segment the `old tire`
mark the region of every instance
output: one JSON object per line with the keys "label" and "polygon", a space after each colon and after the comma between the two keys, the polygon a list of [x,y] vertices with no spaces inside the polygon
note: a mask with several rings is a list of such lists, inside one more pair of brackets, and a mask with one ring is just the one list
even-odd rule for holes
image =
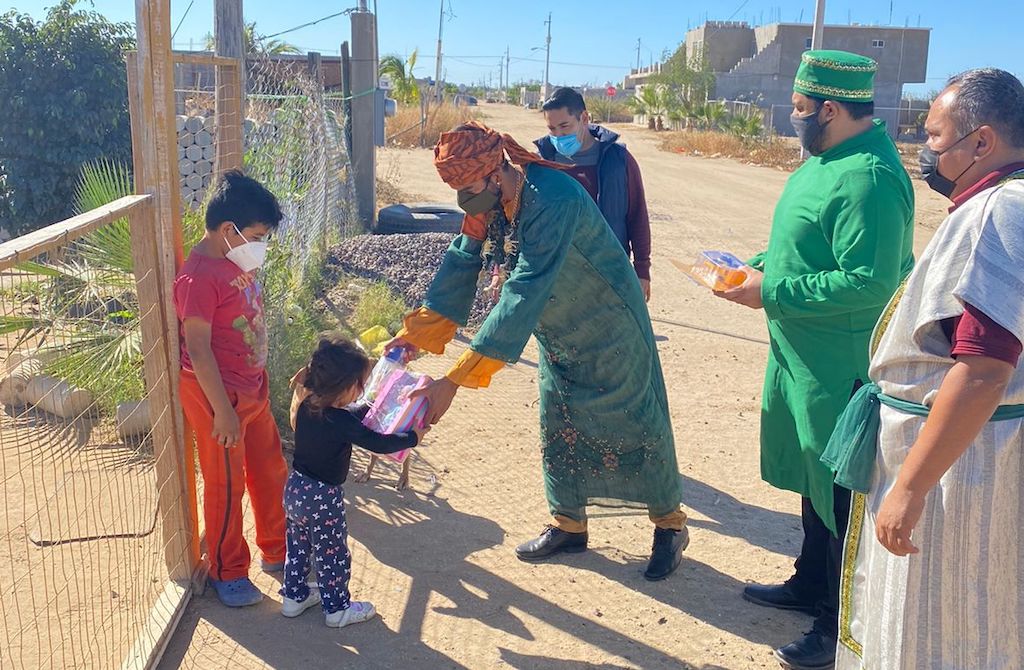
{"label": "old tire", "polygon": [[440,203],[414,203],[409,205],[401,204],[390,206],[380,209],[374,234],[391,234],[448,233],[460,233],[464,214],[458,207]]}

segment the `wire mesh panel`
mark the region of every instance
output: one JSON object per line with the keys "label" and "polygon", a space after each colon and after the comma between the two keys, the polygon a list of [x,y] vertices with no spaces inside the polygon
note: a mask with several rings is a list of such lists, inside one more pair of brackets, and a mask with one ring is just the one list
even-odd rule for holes
{"label": "wire mesh panel", "polygon": [[247,67],[247,89],[245,169],[247,173],[267,186],[281,201],[286,216],[278,237],[289,253],[294,268],[299,271],[309,265],[308,255],[324,245],[356,231],[357,221],[352,202],[349,157],[344,135],[344,102],[336,97],[326,98],[318,73],[310,71],[306,62],[262,57],[250,61]]}
{"label": "wire mesh panel", "polygon": [[167,536],[162,510],[187,496],[180,481],[161,476],[156,455],[170,452],[173,437],[166,397],[154,391],[166,382],[167,368],[162,339],[151,335],[163,331],[157,286],[158,276],[151,267],[135,267],[139,254],[127,214],[135,218],[146,210],[146,196],[132,196],[0,246],[0,505],[0,668],[113,667],[132,663],[141,650],[155,646],[163,630],[150,624],[154,616],[172,617],[184,590],[170,582],[169,564],[179,568],[189,559],[168,549],[182,539]]}
{"label": "wire mesh panel", "polygon": [[[183,205],[200,210],[221,167],[216,161],[241,166],[247,174],[267,186],[279,199],[286,215],[278,239],[287,240],[291,258],[298,259],[326,241],[360,231],[353,205],[349,151],[345,135],[345,100],[336,94],[326,94],[318,74],[310,71],[305,61],[264,56],[249,59],[244,75],[245,107],[241,122],[242,157],[223,146],[225,139],[234,137],[234,129],[227,133],[216,126],[223,115],[232,124],[231,116],[217,114],[217,104],[227,105],[238,98],[236,67],[225,60],[208,55],[179,56],[175,68],[178,154]],[[309,264],[293,261],[296,269]]]}

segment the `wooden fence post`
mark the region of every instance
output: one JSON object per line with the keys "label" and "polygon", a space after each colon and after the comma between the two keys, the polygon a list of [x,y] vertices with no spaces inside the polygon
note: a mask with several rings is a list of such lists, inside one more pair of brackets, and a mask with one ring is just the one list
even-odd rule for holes
{"label": "wooden fence post", "polygon": [[215,0],[214,32],[215,38],[215,55],[235,59],[238,64],[233,68],[218,65],[215,69],[216,107],[216,152],[215,173],[218,177],[227,171],[242,168],[244,155],[243,106],[245,71],[244,25],[241,0]]}
{"label": "wooden fence post", "polygon": [[195,522],[195,489],[190,480],[184,441],[184,423],[178,395],[178,325],[170,291],[183,254],[179,180],[177,160],[169,0],[135,0],[138,52],[134,59],[135,71],[129,91],[136,193],[151,195],[145,214],[130,217],[133,254],[141,309],[149,315],[143,319],[143,343],[147,382],[154,422],[154,450],[165,558],[171,580],[181,583],[190,581],[198,565],[198,537]]}

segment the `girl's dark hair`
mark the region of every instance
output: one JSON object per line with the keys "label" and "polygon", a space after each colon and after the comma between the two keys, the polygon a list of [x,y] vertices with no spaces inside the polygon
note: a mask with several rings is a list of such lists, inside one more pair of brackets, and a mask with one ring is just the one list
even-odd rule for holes
{"label": "girl's dark hair", "polygon": [[304,387],[311,392],[308,402],[310,411],[317,415],[333,404],[340,394],[356,386],[361,389],[371,363],[366,354],[352,342],[336,334],[325,334],[321,338],[307,366]]}

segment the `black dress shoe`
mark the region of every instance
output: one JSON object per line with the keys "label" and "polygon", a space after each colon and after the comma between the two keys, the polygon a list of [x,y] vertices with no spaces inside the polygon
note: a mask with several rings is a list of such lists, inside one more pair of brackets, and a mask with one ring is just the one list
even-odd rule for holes
{"label": "black dress shoe", "polygon": [[819,612],[815,601],[799,596],[788,582],[780,585],[770,585],[748,584],[743,591],[743,599],[758,605],[784,610],[791,610],[803,612],[814,616]]}
{"label": "black dress shoe", "polygon": [[837,640],[826,636],[816,631],[811,631],[802,638],[774,651],[774,655],[783,667],[792,670],[831,670],[835,664]]}
{"label": "black dress shoe", "polygon": [[685,527],[679,531],[668,529],[656,528],[654,532],[654,540],[651,557],[643,576],[649,581],[658,581],[666,578],[675,571],[681,562],[683,550],[687,547],[689,542],[688,529]]}
{"label": "black dress shoe", "polygon": [[541,561],[559,553],[579,553],[585,551],[587,547],[588,537],[588,532],[576,533],[570,533],[549,525],[543,530],[539,536],[518,546],[515,551],[518,558],[523,561],[532,562]]}

